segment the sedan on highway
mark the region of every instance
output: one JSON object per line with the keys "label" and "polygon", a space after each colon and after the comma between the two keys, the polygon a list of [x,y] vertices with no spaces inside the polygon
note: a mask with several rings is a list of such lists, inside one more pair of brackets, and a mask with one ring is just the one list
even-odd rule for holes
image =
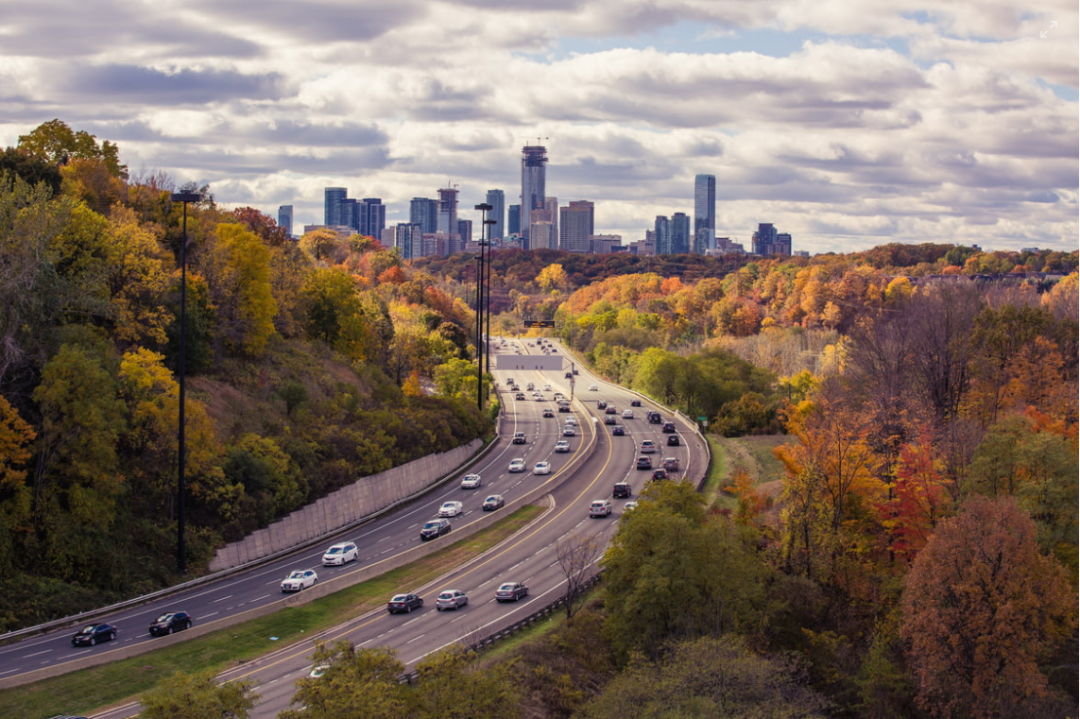
{"label": "sedan on highway", "polygon": [[558,440],[554,447],[554,453],[567,453],[571,451],[570,444],[568,440]]}
{"label": "sedan on highway", "polygon": [[482,487],[482,479],[480,474],[468,474],[461,480],[461,489],[474,489]]}
{"label": "sedan on highway", "polygon": [[503,496],[498,494],[487,496],[482,505],[482,511],[493,511],[502,507],[505,505],[505,500]]}
{"label": "sedan on highway", "polygon": [[451,531],[451,524],[448,519],[442,518],[429,521],[424,524],[420,531],[420,539],[423,541],[433,539],[448,533]]}
{"label": "sedan on highway", "polygon": [[326,566],[343,565],[348,562],[358,560],[358,549],[356,544],[352,542],[345,542],[333,545],[326,551],[322,557],[322,564]]}
{"label": "sedan on highway", "polygon": [[158,636],[172,634],[173,632],[188,629],[192,626],[192,617],[186,612],[181,611],[179,612],[171,612],[160,615],[149,625],[149,634],[152,636]]}
{"label": "sedan on highway", "polygon": [[423,599],[415,594],[396,594],[391,598],[387,604],[387,609],[389,614],[400,613],[409,613],[415,609],[420,609],[423,605]]}
{"label": "sedan on highway", "polygon": [[541,415],[545,418],[555,418],[555,412],[549,407],[545,407]]}
{"label": "sedan on highway", "polygon": [[550,462],[546,461],[541,461],[536,463],[533,470],[533,475],[546,475],[551,473],[551,466]]}
{"label": "sedan on highway", "polygon": [[518,582],[508,582],[500,585],[496,591],[495,596],[496,601],[500,603],[511,601],[517,602],[522,598],[528,595],[528,589],[525,584]]}
{"label": "sedan on highway", "polygon": [[623,426],[617,425],[612,428],[612,436],[625,436],[625,430]]}
{"label": "sedan on highway", "polygon": [[445,609],[457,609],[468,604],[468,597],[463,591],[457,590],[444,590],[437,596],[436,607],[439,612]]}
{"label": "sedan on highway", "polygon": [[622,419],[634,419],[634,413],[632,409],[627,409],[622,412]]}
{"label": "sedan on highway", "polygon": [[297,592],[309,587],[314,586],[318,579],[316,572],[312,570],[293,570],[281,584],[281,592]]}
{"label": "sedan on highway", "polygon": [[113,625],[101,623],[88,625],[71,637],[71,642],[73,646],[93,646],[100,642],[113,640],[116,636],[117,630]]}
{"label": "sedan on highway", "polygon": [[509,463],[508,471],[512,473],[517,473],[526,471],[527,466],[525,460],[522,458],[515,458]]}
{"label": "sedan on highway", "polygon": [[463,504],[459,501],[448,501],[443,503],[438,512],[438,517],[454,517],[463,513]]}
{"label": "sedan on highway", "polygon": [[667,446],[678,446],[681,444],[679,434],[672,434],[668,435],[667,442]]}
{"label": "sedan on highway", "polygon": [[576,430],[574,426],[569,424],[564,426],[563,433],[562,431],[563,436],[571,437],[576,436]]}

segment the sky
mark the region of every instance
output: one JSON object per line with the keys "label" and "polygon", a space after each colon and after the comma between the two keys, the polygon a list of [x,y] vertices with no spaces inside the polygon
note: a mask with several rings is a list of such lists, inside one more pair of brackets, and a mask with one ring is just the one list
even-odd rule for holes
{"label": "sky", "polygon": [[761,221],[792,234],[794,250],[850,252],[890,242],[975,244],[985,249],[1078,249],[1078,69],[1080,22],[1076,0],[1024,3],[999,0],[321,0],[34,0],[0,0],[0,146],[16,146],[19,136],[54,118],[117,144],[133,178],[164,172],[176,183],[208,184],[220,206],[253,206],[276,218],[279,204],[295,206],[295,231],[323,221],[323,188],[345,186],[351,197],[382,197],[390,224],[408,220],[408,202],[454,184],[460,191],[460,217],[480,222],[473,208],[492,187],[505,190],[508,205],[519,201],[521,147],[539,142],[548,148],[547,195],[595,202],[595,231],[638,241],[659,215],[692,214],[694,176],[717,176],[717,233],[747,246]]}

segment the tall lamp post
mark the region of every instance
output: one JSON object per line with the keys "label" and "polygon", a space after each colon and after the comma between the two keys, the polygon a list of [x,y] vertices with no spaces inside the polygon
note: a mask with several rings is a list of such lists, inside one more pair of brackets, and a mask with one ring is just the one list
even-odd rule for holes
{"label": "tall lamp post", "polygon": [[180,192],[171,194],[172,202],[183,202],[183,211],[182,240],[180,248],[181,281],[180,308],[179,359],[178,363],[179,383],[178,450],[178,480],[177,497],[178,519],[177,559],[179,574],[186,574],[185,527],[185,461],[186,457],[185,444],[185,337],[187,332],[186,317],[186,251],[188,239],[186,226],[187,222],[188,205],[202,199],[198,193],[190,192]]}
{"label": "tall lamp post", "polygon": [[[482,212],[482,218],[480,248],[480,253],[478,258],[477,281],[477,313],[476,342],[478,366],[477,406],[479,410],[483,411],[483,370],[486,351],[486,346],[482,345],[484,329],[484,289],[483,285],[484,275],[484,254],[487,246],[486,229],[488,223],[487,212],[494,208],[489,204],[481,203],[473,208]],[[490,372],[490,357],[488,356],[488,369]]]}

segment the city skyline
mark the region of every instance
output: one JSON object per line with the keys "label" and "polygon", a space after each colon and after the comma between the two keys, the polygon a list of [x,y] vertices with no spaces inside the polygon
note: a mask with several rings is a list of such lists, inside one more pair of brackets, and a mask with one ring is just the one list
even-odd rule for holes
{"label": "city skyline", "polygon": [[176,183],[207,184],[222,207],[252,206],[274,217],[278,206],[293,204],[296,225],[320,223],[323,187],[344,187],[357,197],[382,197],[388,227],[407,220],[410,198],[456,183],[463,209],[484,201],[487,189],[503,189],[508,207],[519,202],[520,148],[531,144],[548,148],[544,197],[596,203],[596,230],[636,238],[660,216],[696,212],[689,189],[700,174],[716,177],[716,233],[747,245],[762,219],[791,233],[809,252],[846,251],[892,242],[949,242],[993,248],[1077,249],[1078,207],[1078,9],[1075,3],[959,0],[948,4],[901,0],[862,4],[784,0],[750,5],[732,0],[574,0],[539,6],[517,0],[403,0],[357,4],[326,0],[303,4],[194,3],[179,6],[112,0],[89,5],[68,0],[2,1],[4,42],[0,48],[0,144],[15,146],[19,136],[54,118],[116,144],[134,177],[164,172]]}

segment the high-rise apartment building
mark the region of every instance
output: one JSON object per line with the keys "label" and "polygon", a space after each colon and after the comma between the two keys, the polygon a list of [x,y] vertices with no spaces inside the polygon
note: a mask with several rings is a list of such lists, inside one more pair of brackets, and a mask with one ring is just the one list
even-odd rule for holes
{"label": "high-rise apartment building", "polygon": [[410,207],[410,223],[419,224],[423,233],[430,234],[436,232],[437,224],[437,214],[438,204],[436,200],[428,198],[415,197],[411,200]]}
{"label": "high-rise apartment building", "polygon": [[292,236],[294,217],[294,210],[293,205],[284,205],[279,206],[277,223],[285,232],[290,237]]}
{"label": "high-rise apartment building", "polygon": [[462,241],[468,247],[467,243],[471,242],[473,237],[473,225],[472,220],[459,219],[457,222],[457,233]]}
{"label": "high-rise apartment building", "polygon": [[759,255],[777,255],[790,256],[792,252],[792,239],[790,233],[778,233],[773,224],[769,223],[759,223],[758,230],[752,235],[752,253]]}
{"label": "high-rise apartment building", "polygon": [[681,212],[676,212],[671,219],[671,242],[670,253],[675,254],[685,254],[690,252],[690,220],[689,216]]}
{"label": "high-rise apartment building", "polygon": [[528,239],[530,221],[534,210],[544,209],[545,203],[546,164],[548,160],[545,147],[537,145],[526,145],[522,149],[521,217],[522,221],[521,234]]}
{"label": "high-rise apartment building", "polygon": [[366,198],[357,203],[358,221],[355,227],[359,234],[379,239],[385,226],[385,218],[386,206],[382,204],[381,198]]}
{"label": "high-rise apartment building", "polygon": [[671,223],[669,218],[665,216],[656,216],[654,226],[654,232],[655,254],[672,254],[671,243],[672,239],[671,234]]}
{"label": "high-rise apartment building", "polygon": [[594,233],[594,204],[589,201],[571,201],[568,206],[560,208],[559,215],[560,239],[559,248],[565,251],[583,253],[588,253],[590,249],[590,239]]}
{"label": "high-rise apartment building", "polygon": [[712,248],[713,240],[716,230],[716,179],[714,175],[700,174],[695,177],[694,196],[693,252],[702,254],[707,250]]}
{"label": "high-rise apartment building", "polygon": [[[546,220],[538,220],[530,224],[530,235],[528,241],[528,249],[558,249],[558,238],[554,223]],[[546,213],[543,210],[535,210],[534,214]]]}
{"label": "high-rise apartment building", "polygon": [[492,207],[487,216],[488,220],[495,220],[494,224],[488,226],[488,239],[499,239],[504,237],[506,229],[505,224],[506,211],[505,208],[505,194],[502,190],[492,189],[487,192],[485,202]]}
{"label": "high-rise apartment building", "polygon": [[521,225],[521,208],[520,204],[513,204],[508,207],[507,220],[507,231],[508,235],[520,235]]}
{"label": "high-rise apartment building", "polygon": [[330,226],[349,226],[348,219],[344,214],[344,201],[347,197],[347,189],[339,187],[328,187],[324,189],[324,224]]}
{"label": "high-rise apartment building", "polygon": [[438,191],[439,196],[436,232],[448,235],[457,234],[458,230],[457,223],[457,201],[458,190],[453,188],[440,188]]}

